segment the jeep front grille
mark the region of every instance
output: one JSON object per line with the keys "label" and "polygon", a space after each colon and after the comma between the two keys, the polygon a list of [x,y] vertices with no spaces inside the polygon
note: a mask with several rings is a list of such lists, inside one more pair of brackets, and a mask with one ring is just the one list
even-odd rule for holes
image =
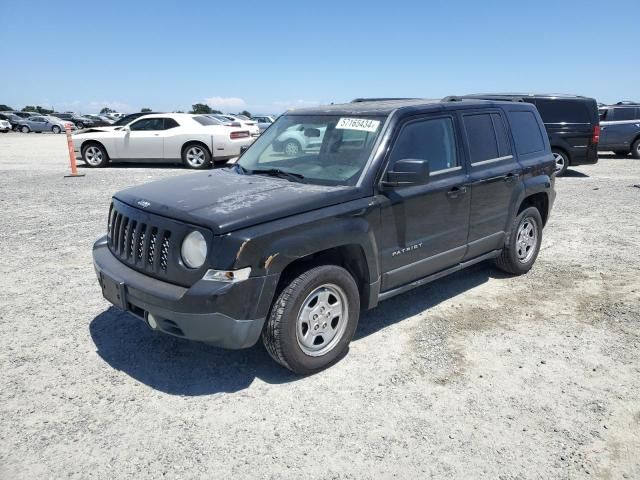
{"label": "jeep front grille", "polygon": [[169,259],[171,240],[171,231],[146,223],[140,222],[112,209],[108,231],[108,238],[110,250],[122,261],[143,270],[158,273],[166,271],[169,264]]}

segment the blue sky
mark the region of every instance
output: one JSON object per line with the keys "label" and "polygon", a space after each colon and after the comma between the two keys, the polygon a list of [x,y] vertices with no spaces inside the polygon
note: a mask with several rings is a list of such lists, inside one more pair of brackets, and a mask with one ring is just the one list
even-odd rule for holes
{"label": "blue sky", "polygon": [[289,107],[344,101],[361,96],[417,96],[431,98],[475,92],[520,91],[575,93],[594,97],[603,102],[640,98],[640,48],[639,37],[640,0],[600,1],[401,1],[389,2],[333,0],[313,1],[151,1],[65,2],[0,0],[0,102],[18,108],[31,103],[88,113],[107,105],[122,111],[138,111],[142,106],[160,110],[188,109],[196,101],[230,112],[246,109],[254,113],[279,113]]}

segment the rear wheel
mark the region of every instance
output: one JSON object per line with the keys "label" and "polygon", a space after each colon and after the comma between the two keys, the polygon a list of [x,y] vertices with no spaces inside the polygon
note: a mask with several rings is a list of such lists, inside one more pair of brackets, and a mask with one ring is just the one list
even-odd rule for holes
{"label": "rear wheel", "polygon": [[516,275],[524,274],[531,269],[538,255],[541,243],[543,225],[541,216],[537,208],[533,207],[528,207],[519,214],[515,218],[507,244],[495,262],[498,268],[506,272]]}
{"label": "rear wheel", "polygon": [[300,143],[297,141],[292,139],[286,141],[283,147],[284,153],[288,156],[294,156],[299,155],[302,149]]}
{"label": "rear wheel", "polygon": [[84,124],[82,122],[78,122],[76,125],[76,126],[78,129],[82,129],[84,128]]}
{"label": "rear wheel", "polygon": [[102,146],[93,142],[92,144],[87,145],[82,148],[82,158],[86,165],[92,168],[97,168],[106,166],[108,162],[108,156],[106,152]]}
{"label": "rear wheel", "polygon": [[344,356],[357,326],[360,308],[360,300],[357,285],[349,272],[341,267],[333,265],[325,265],[310,269],[297,277],[283,289],[273,304],[262,335],[263,342],[270,356],[278,363],[298,374],[310,374],[328,367]]}
{"label": "rear wheel", "polygon": [[25,125],[20,128],[20,131],[23,133],[28,133],[30,132],[30,128],[29,127]]}
{"label": "rear wheel", "polygon": [[186,167],[193,169],[205,169],[210,167],[211,163],[211,155],[207,149],[203,145],[197,144],[187,144],[182,151],[182,160]]}
{"label": "rear wheel", "polygon": [[640,138],[633,143],[632,150],[632,154],[633,158],[640,159]]}
{"label": "rear wheel", "polygon": [[565,174],[569,165],[569,160],[567,154],[562,151],[558,150],[553,150],[553,154],[555,162],[555,166],[556,176],[561,176]]}

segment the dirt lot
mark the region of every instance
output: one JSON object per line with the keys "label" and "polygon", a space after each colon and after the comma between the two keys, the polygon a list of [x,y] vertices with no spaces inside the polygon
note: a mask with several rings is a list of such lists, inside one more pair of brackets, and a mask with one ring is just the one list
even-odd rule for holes
{"label": "dirt lot", "polygon": [[295,377],[272,362],[260,344],[247,351],[226,351],[153,333],[142,322],[119,312],[102,299],[91,262],[91,243],[104,232],[110,194],[126,186],[186,173],[182,168],[121,166],[100,170],[81,169],[87,177],[67,180],[66,144],[63,135],[0,134],[0,383],[0,479],[69,478],[313,478],[346,479],[387,478],[611,479],[640,478],[640,192],[640,161],[603,156],[596,166],[579,167],[557,182],[558,195],[536,267],[525,277],[509,278],[486,264],[392,299],[363,316],[348,357],[328,371],[306,378]]}

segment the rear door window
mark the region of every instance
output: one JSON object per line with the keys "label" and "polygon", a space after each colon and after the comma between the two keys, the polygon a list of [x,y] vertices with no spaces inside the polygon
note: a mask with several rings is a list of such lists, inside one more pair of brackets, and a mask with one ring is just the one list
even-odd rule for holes
{"label": "rear door window", "polygon": [[463,120],[470,152],[471,163],[476,163],[500,157],[497,140],[491,113],[464,115]]}
{"label": "rear door window", "polygon": [[573,100],[555,99],[536,99],[535,102],[541,117],[544,123],[591,123],[589,110],[585,102]]}
{"label": "rear door window", "polygon": [[635,120],[639,118],[636,113],[636,109],[632,107],[623,107],[619,108],[615,108],[612,110],[613,114],[612,118],[608,120],[619,121]]}

